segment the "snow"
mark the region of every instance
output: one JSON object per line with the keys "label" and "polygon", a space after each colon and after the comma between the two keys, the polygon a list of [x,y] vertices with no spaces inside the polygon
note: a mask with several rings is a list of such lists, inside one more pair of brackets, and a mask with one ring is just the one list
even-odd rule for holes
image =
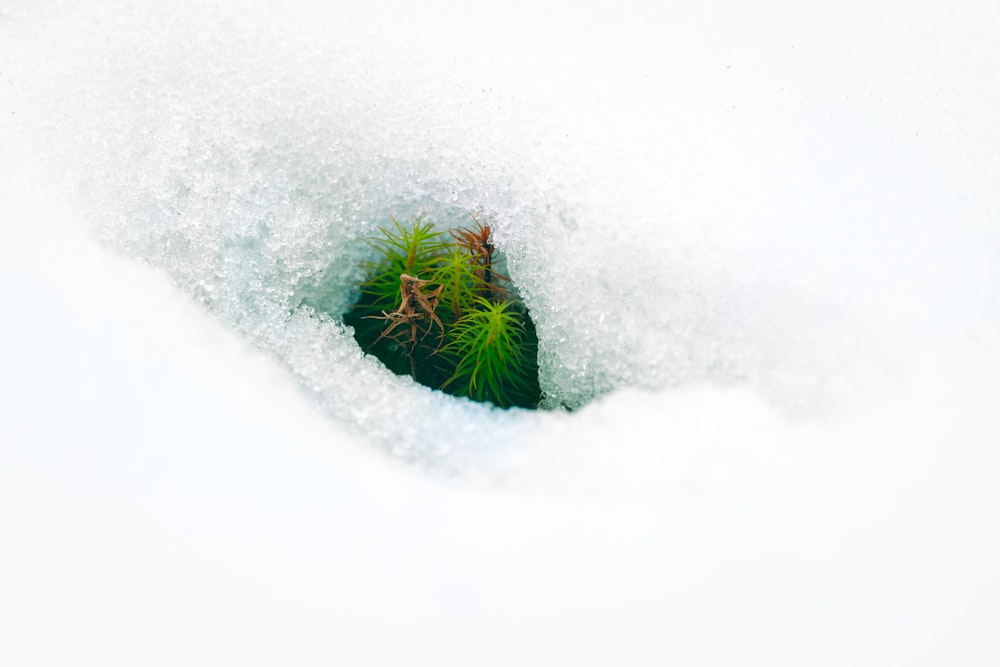
{"label": "snow", "polygon": [[[736,3],[574,7],[355,6],[110,2],[97,7],[11,3],[0,15],[0,292],[0,664],[497,664],[995,664],[998,589],[1000,300],[1000,99],[997,9],[976,3],[899,9],[888,3],[850,3],[819,9],[772,1],[752,12]],[[323,291],[334,314],[347,303],[367,235],[388,219],[424,212],[448,225],[479,209],[493,216],[498,244],[538,326],[547,411],[501,411],[442,395],[391,374],[360,352],[343,326],[296,308],[303,295]]]}

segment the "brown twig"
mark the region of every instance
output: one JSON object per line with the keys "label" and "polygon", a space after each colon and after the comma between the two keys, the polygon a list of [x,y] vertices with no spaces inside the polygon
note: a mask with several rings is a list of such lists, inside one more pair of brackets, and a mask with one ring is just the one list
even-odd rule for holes
{"label": "brown twig", "polygon": [[[425,294],[421,289],[429,282],[404,273],[400,275],[400,283],[401,303],[398,309],[390,313],[383,311],[382,316],[368,316],[375,319],[386,319],[391,323],[382,333],[375,342],[389,335],[400,326],[409,325],[410,334],[408,340],[411,354],[418,341],[419,321],[425,319],[429,319],[431,325],[436,324],[441,331],[442,339],[444,334],[444,328],[443,324],[435,312],[438,302],[438,296],[443,288],[440,286],[432,292]],[[430,332],[431,326],[429,325],[423,336]]]}
{"label": "brown twig", "polygon": [[482,224],[479,220],[472,216],[477,225],[475,229],[460,229],[451,231],[453,238],[472,255],[471,261],[478,267],[479,277],[486,286],[487,296],[502,295],[507,293],[506,289],[498,284],[498,279],[510,283],[510,278],[495,271],[493,267],[495,259],[495,250],[492,240],[491,226]]}

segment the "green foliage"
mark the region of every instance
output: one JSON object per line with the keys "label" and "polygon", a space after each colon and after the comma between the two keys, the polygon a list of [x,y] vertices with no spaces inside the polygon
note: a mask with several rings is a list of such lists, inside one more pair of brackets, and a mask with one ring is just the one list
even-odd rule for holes
{"label": "green foliage", "polygon": [[419,276],[432,270],[438,264],[438,256],[449,245],[441,240],[442,232],[433,231],[433,223],[424,223],[421,216],[414,219],[408,229],[391,216],[395,230],[379,228],[384,236],[367,241],[382,255],[379,261],[367,263],[366,267],[369,277],[362,286],[362,292],[370,296],[372,308],[394,310],[400,306],[400,275],[405,274]]}
{"label": "green foliage", "polygon": [[449,314],[453,321],[458,320],[462,313],[473,308],[475,295],[486,286],[475,267],[474,258],[467,250],[457,245],[451,245],[440,260],[440,264],[433,273],[431,280],[443,288],[441,299],[450,310]]}
{"label": "green foliage", "polygon": [[493,302],[479,296],[475,301],[476,308],[466,311],[451,329],[448,343],[441,352],[453,362],[455,370],[442,386],[446,390],[454,386],[455,393],[469,396],[479,401],[490,401],[502,406],[523,404],[532,400],[537,401],[537,362],[529,356],[529,337],[524,315],[515,308],[512,301]]}
{"label": "green foliage", "polygon": [[419,216],[405,226],[392,218],[393,228],[379,228],[383,236],[368,241],[379,252],[379,258],[365,264],[366,277],[359,286],[359,299],[344,316],[344,322],[352,326],[359,344],[398,374],[409,374],[423,384],[449,393],[506,407],[536,407],[540,397],[537,373],[537,338],[532,321],[506,277],[496,271],[499,255],[493,248],[490,228],[477,222],[476,227],[453,230],[450,239]]}

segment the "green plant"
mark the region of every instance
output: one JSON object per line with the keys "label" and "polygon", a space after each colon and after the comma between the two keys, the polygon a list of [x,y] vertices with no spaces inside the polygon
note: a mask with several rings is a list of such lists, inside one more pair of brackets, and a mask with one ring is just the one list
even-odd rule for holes
{"label": "green plant", "polygon": [[490,226],[476,221],[476,227],[452,230],[448,236],[419,216],[405,226],[391,217],[392,228],[379,228],[382,236],[368,241],[379,256],[364,265],[365,277],[358,289],[358,300],[343,317],[363,349],[377,357],[397,374],[411,374],[417,381],[446,392],[502,406],[536,407],[540,397],[537,373],[537,338],[533,323],[508,278],[496,269],[503,261],[493,246]]}
{"label": "green plant", "polygon": [[453,360],[454,372],[442,385],[442,389],[455,388],[457,393],[469,396],[480,401],[488,400],[500,405],[522,404],[533,399],[537,403],[537,366],[527,353],[528,334],[523,315],[514,308],[511,301],[494,302],[478,296],[475,303],[477,307],[466,312],[455,324],[450,333],[450,341],[441,351]]}

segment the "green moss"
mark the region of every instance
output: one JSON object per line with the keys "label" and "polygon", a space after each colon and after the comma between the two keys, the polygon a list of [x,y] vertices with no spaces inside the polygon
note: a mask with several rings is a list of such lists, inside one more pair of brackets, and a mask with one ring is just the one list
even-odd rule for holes
{"label": "green moss", "polygon": [[363,350],[374,355],[397,374],[409,374],[423,384],[451,394],[494,403],[501,407],[536,407],[540,399],[537,369],[537,336],[530,316],[507,277],[495,270],[501,259],[493,247],[490,227],[477,222],[475,227],[452,230],[450,236],[434,230],[433,224],[418,216],[405,226],[392,218],[392,228],[380,228],[381,237],[368,240],[380,256],[365,265],[365,278],[358,287],[358,299],[344,316]]}
{"label": "green moss", "polygon": [[493,302],[480,297],[475,302],[476,307],[465,312],[451,329],[448,344],[441,350],[454,367],[454,373],[442,384],[442,389],[454,388],[455,393],[469,396],[479,401],[490,401],[502,406],[523,404],[532,400],[537,403],[537,363],[529,354],[530,344],[524,316],[514,306],[512,301]]}

